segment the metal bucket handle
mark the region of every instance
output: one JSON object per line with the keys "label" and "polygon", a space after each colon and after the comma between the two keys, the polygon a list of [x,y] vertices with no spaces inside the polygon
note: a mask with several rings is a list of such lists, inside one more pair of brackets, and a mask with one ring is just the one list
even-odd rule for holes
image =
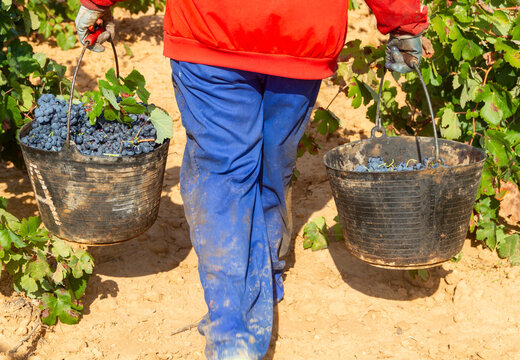
{"label": "metal bucket handle", "polygon": [[[78,60],[78,63],[75,69],[71,85],[70,99],[69,100],[67,115],[67,131],[66,144],[67,148],[70,148],[70,128],[71,112],[73,100],[74,91],[75,87],[77,73],[88,45],[86,42],[83,47],[82,51]],[[111,38],[109,41],[111,45],[113,52],[115,61],[116,69],[116,75],[118,79],[120,76],[118,58],[116,48]]]}
{"label": "metal bucket handle", "polygon": [[[427,101],[430,113],[433,128],[434,140],[435,152],[433,161],[435,162],[441,160],[439,153],[439,148],[437,132],[434,114],[430,98],[429,93],[425,84],[417,62],[414,61],[412,65],[416,72],[422,85]],[[379,87],[378,96],[376,104],[376,126],[373,127],[371,131],[371,137],[375,139],[376,132],[382,132],[382,137],[386,137],[386,129],[382,126],[381,122],[380,111],[381,98],[382,90],[384,82],[384,77],[386,73],[386,68],[384,68],[382,76]]]}

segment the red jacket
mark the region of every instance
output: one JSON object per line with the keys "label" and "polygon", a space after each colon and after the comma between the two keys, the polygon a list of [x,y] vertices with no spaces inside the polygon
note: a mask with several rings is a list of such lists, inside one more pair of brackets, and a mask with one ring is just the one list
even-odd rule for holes
{"label": "red jacket", "polygon": [[[258,72],[272,75],[303,79],[321,79],[332,75],[336,67],[336,59],[345,42],[347,27],[348,0],[251,0],[247,1],[231,0],[167,0],[166,11],[164,22],[164,55],[177,60]],[[379,30],[384,34],[391,32],[417,34],[428,27],[426,7],[422,7],[419,0],[365,0],[377,18]],[[89,8],[109,6],[121,0],[81,0],[82,4]]]}

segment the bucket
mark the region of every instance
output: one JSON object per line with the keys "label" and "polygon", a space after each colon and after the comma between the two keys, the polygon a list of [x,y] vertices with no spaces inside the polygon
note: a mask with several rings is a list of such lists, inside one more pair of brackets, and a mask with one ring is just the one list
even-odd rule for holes
{"label": "bucket", "polygon": [[[48,230],[55,235],[65,240],[93,245],[111,244],[131,239],[140,235],[153,225],[158,215],[163,179],[168,152],[169,139],[151,152],[133,156],[89,156],[81,154],[70,138],[70,114],[73,98],[71,94],[69,102],[67,129],[67,139],[59,152],[36,149],[26,145],[20,140],[31,131],[33,122],[28,123],[20,129],[18,137],[29,176],[36,198],[42,221]],[[86,49],[84,46],[74,73],[70,92],[74,95],[74,87],[77,73]],[[119,68],[115,45],[111,42],[115,60],[117,77],[119,77]]]}
{"label": "bucket", "polygon": [[[376,125],[371,138],[341,145],[327,152],[323,159],[343,230],[345,242],[349,252],[359,259],[376,266],[397,269],[417,269],[431,267],[447,261],[460,252],[465,241],[486,155],[482,150],[459,142],[437,139],[433,113],[427,91],[417,66],[418,74],[423,85],[430,108],[435,138],[409,136],[387,137],[381,125],[379,115],[379,98]],[[426,158],[440,160],[446,165],[418,171],[386,172],[354,172],[356,165],[366,165],[370,157],[380,157],[387,163],[394,161],[398,163],[412,159],[422,162]],[[384,132],[382,137],[374,136],[377,130]]]}
{"label": "bucket", "polygon": [[65,146],[58,152],[35,149],[24,144],[19,140],[32,130],[32,121],[21,128],[18,137],[29,176],[37,201],[42,221],[49,231],[60,238],[75,242],[90,244],[108,244],[128,240],[138,236],[151,227],[157,218],[168,151],[169,140],[150,153],[133,156],[87,156],[80,153],[75,146]]}

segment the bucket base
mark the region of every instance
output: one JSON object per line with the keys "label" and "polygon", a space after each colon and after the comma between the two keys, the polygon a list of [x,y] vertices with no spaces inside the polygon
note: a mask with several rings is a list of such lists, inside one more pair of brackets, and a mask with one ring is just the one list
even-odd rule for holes
{"label": "bucket base", "polygon": [[441,265],[444,263],[450,261],[448,260],[444,260],[434,263],[422,265],[396,266],[390,264],[386,264],[376,263],[364,260],[365,259],[359,259],[370,265],[380,268],[398,270],[413,270],[426,269],[436,267]]}

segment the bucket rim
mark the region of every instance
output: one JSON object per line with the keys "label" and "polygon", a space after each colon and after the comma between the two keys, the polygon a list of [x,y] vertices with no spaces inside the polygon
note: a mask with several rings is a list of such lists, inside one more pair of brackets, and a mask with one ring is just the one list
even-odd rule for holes
{"label": "bucket rim", "polygon": [[[69,151],[73,156],[69,157],[70,161],[77,160],[84,160],[90,163],[104,164],[118,162],[122,162],[126,163],[130,162],[134,162],[143,158],[151,156],[164,147],[169,147],[170,138],[166,138],[159,146],[149,153],[144,153],[130,156],[92,155],[87,155],[83,154],[77,149],[77,145],[71,139]],[[29,152],[43,156],[54,156],[59,157],[64,152],[66,152],[64,143],[60,151],[54,151],[35,148],[24,144],[21,140],[22,134],[24,137],[29,127],[31,127],[35,120],[31,120],[31,121],[23,125],[19,130],[16,136],[23,153]],[[74,157],[78,157],[75,160]]]}
{"label": "bucket rim", "polygon": [[[439,139],[439,142],[450,144],[455,144],[458,146],[467,146],[482,154],[482,159],[478,161],[465,165],[454,166],[446,168],[440,167],[434,169],[412,170],[405,170],[397,172],[357,172],[353,170],[341,169],[328,164],[327,159],[333,151],[337,151],[341,148],[352,146],[359,143],[366,142],[370,142],[381,139],[381,137],[376,138],[362,139],[342,144],[335,147],[327,151],[322,157],[322,161],[326,168],[334,171],[355,174],[364,174],[362,175],[372,174],[382,176],[394,175],[400,173],[415,173],[419,171],[424,172],[431,171],[429,172],[434,172],[453,169],[455,168],[462,169],[482,164],[486,161],[487,155],[484,150],[461,142],[444,139]],[[421,136],[390,136],[384,138],[391,141],[403,138],[426,139],[433,142],[433,138]]]}

